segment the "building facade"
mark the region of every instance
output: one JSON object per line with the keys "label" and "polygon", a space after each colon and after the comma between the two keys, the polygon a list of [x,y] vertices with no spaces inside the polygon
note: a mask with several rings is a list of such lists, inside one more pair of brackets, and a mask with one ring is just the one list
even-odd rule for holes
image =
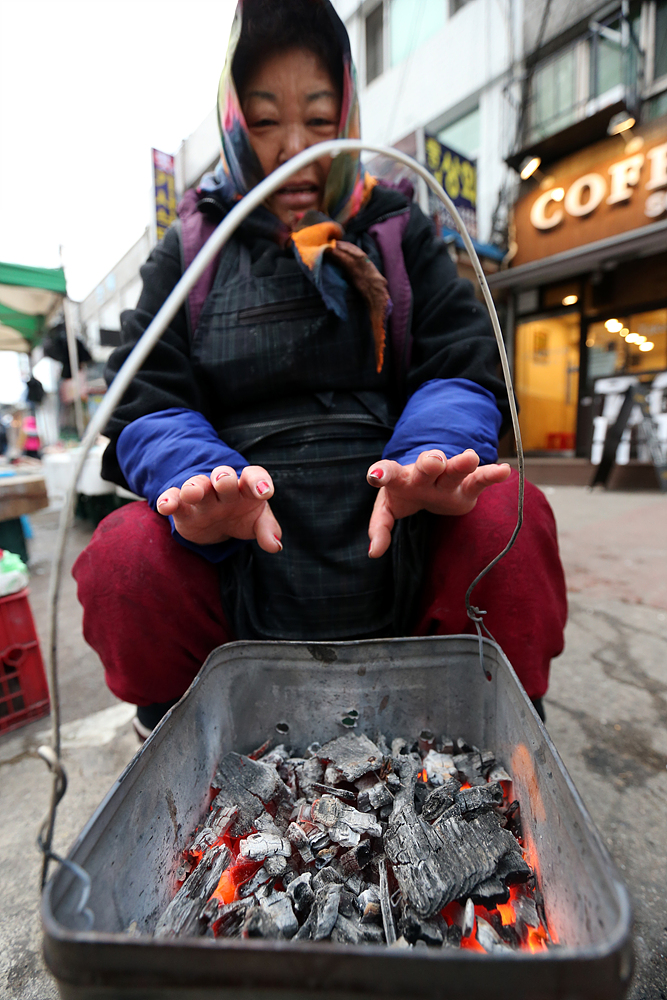
{"label": "building facade", "polygon": [[[495,295],[507,305],[507,340],[514,357],[515,387],[520,406],[523,443],[528,453],[600,459],[606,433],[617,420],[627,389],[645,383],[652,413],[663,446],[667,446],[667,98],[667,2],[576,4],[526,0],[524,65],[517,144],[507,161],[523,174],[509,230],[509,266],[489,278]],[[616,462],[645,461],[649,458],[639,408],[634,407],[616,454]]]}

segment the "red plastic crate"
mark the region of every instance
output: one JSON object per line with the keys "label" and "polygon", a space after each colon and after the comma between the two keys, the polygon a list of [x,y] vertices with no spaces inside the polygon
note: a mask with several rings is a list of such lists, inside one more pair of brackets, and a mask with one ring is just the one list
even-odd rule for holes
{"label": "red plastic crate", "polygon": [[0,733],[14,729],[49,713],[50,705],[47,685],[41,653],[28,598],[29,590],[25,588],[19,592],[0,598]]}

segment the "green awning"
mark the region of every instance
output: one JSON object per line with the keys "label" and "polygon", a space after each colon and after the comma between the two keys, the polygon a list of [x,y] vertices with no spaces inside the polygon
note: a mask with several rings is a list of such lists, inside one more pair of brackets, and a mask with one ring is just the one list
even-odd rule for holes
{"label": "green awning", "polygon": [[39,268],[22,265],[0,262],[0,350],[15,350],[30,351],[39,341],[50,319],[59,307],[66,294],[65,276],[62,268]]}

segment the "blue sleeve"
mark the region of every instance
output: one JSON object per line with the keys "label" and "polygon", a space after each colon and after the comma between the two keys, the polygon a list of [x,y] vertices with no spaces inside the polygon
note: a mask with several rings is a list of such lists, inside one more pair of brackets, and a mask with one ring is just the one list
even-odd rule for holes
{"label": "blue sleeve", "polygon": [[[119,465],[131,491],[146,498],[150,506],[155,510],[158,497],[169,487],[181,487],[187,479],[200,474],[208,476],[216,466],[225,465],[233,467],[238,474],[249,464],[240,454],[222,442],[212,426],[200,412],[183,408],[171,408],[137,418],[123,429],[117,441],[116,450]],[[245,543],[237,540],[211,545],[198,545],[181,537],[174,527],[173,518],[169,518],[173,535],[180,544],[214,562],[221,561]]]}
{"label": "blue sleeve", "polygon": [[502,418],[494,396],[490,391],[468,379],[433,379],[421,385],[408,401],[382,456],[405,465],[412,464],[423,450],[441,449],[447,457],[452,457],[468,448],[475,449],[482,465],[496,462],[498,435]]}

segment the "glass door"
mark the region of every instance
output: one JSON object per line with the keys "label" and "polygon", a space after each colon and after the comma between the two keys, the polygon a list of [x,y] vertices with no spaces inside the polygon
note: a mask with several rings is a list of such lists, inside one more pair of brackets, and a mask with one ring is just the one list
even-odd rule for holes
{"label": "glass door", "polygon": [[515,346],[515,389],[520,408],[519,417],[524,451],[574,454],[576,433],[580,346],[580,317],[578,312],[560,314],[517,324]]}

